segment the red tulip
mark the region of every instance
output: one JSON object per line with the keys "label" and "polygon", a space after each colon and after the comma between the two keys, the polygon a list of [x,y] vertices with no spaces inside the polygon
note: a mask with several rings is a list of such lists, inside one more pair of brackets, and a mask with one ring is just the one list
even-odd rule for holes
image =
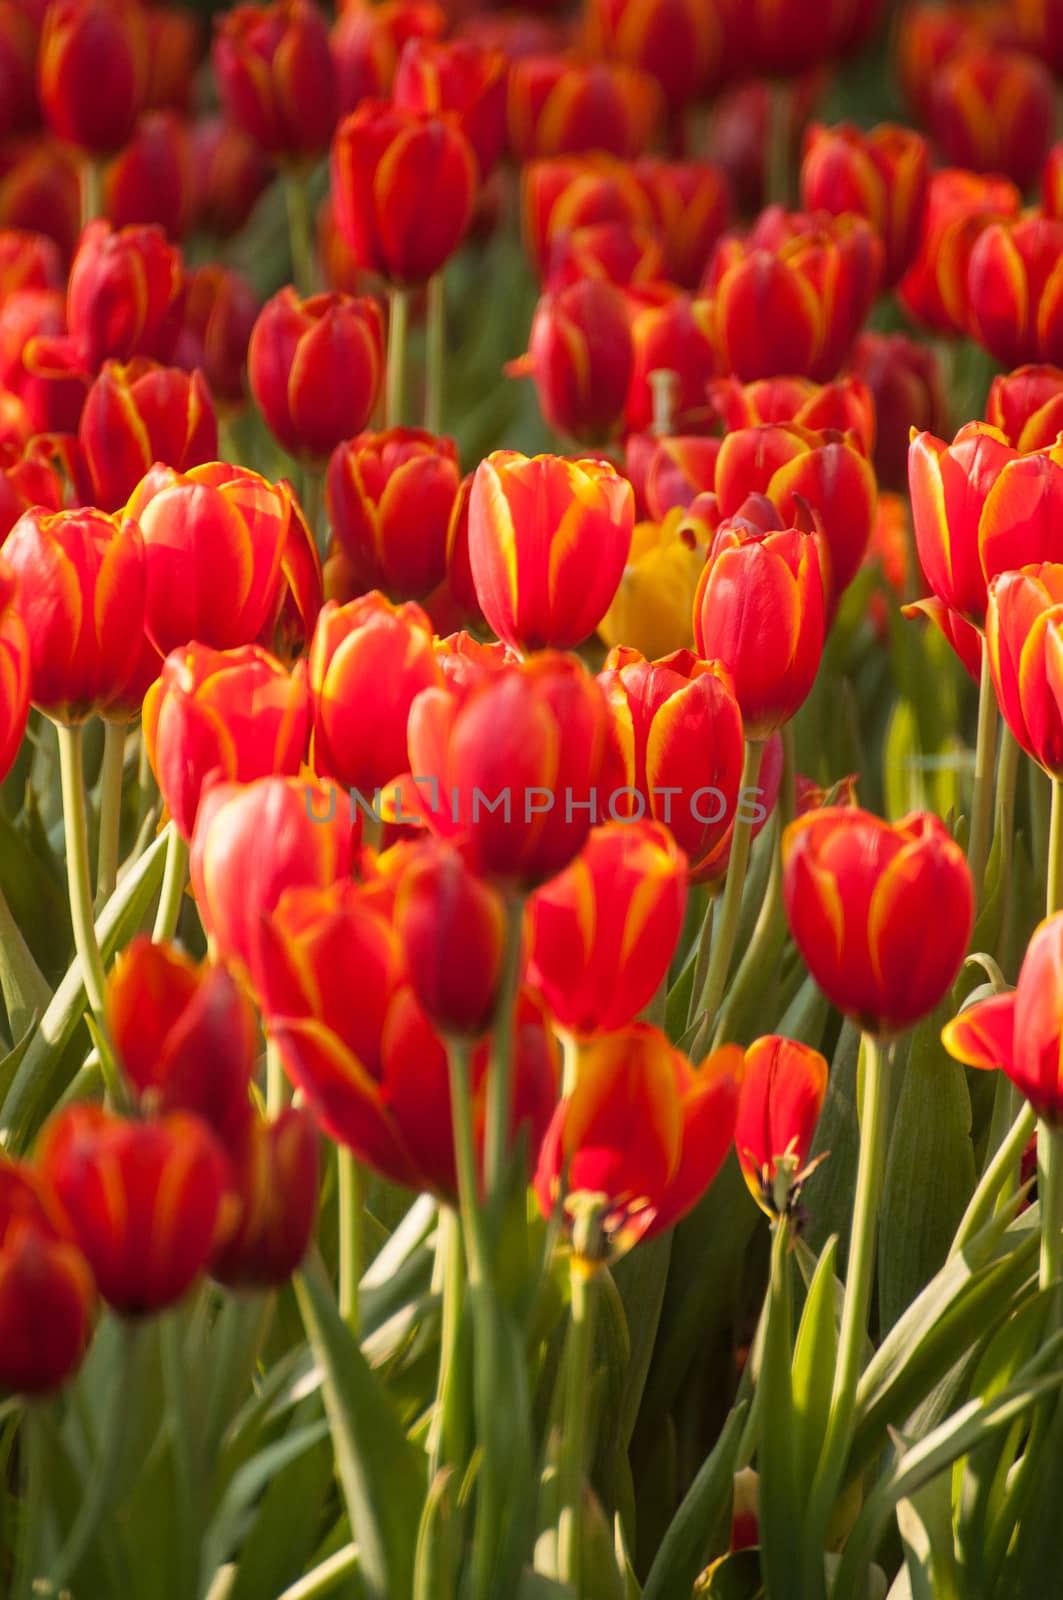
{"label": "red tulip", "polygon": [[176,368],[164,368],[140,356],[125,366],[108,361],[87,394],[79,425],[79,442],[89,477],[93,503],[109,511],[124,506],[153,463],[159,462],[181,472],[216,459],[218,442],[217,421],[211,396],[202,373],[189,374]]}
{"label": "red tulip", "polygon": [[649,199],[655,223],[663,238],[666,258],[668,279],[688,290],[696,289],[715,245],[730,223],[732,200],[728,180],[720,167],[706,161],[669,162],[648,158],[635,163],[634,174]]}
{"label": "red tulip", "polygon": [[975,242],[990,224],[1004,217],[1017,217],[1022,199],[1014,185],[1004,178],[983,177],[964,171],[949,169],[931,174],[921,240],[915,260],[898,287],[898,295],[904,306],[920,323],[943,335],[966,334],[968,327],[968,265]]}
{"label": "red tulip", "polygon": [[394,920],[411,986],[430,1023],[443,1035],[478,1037],[488,1030],[497,1006],[502,973],[506,932],[505,906],[499,894],[472,873],[454,848],[435,841],[418,849],[399,878]]}
{"label": "red tulip", "polygon": [[662,95],[654,77],[624,63],[577,62],[561,55],[541,55],[515,60],[510,68],[508,96],[508,125],[511,150],[520,163],[537,158],[602,151],[628,161],[645,152],[662,117]]}
{"label": "red tulip", "polygon": [[798,1200],[806,1162],[827,1087],[828,1069],[825,1057],[808,1045],[778,1036],[766,1036],[755,1041],[746,1051],[735,1132],[735,1147],[742,1173],[758,1205],[770,1216],[789,1215]]}
{"label": "red tulip", "polygon": [[143,13],[135,0],[51,0],[44,13],[38,62],[38,87],[42,109],[50,127],[58,136],[95,154],[113,152],[127,140],[146,94],[148,66],[148,42]]}
{"label": "red tulip", "polygon": [[650,375],[661,368],[676,374],[672,422],[675,431],[694,431],[707,420],[706,390],[710,379],[719,371],[711,330],[711,305],[684,293],[660,285],[628,292],[634,362],[623,422],[627,431],[648,430],[655,421],[655,404]]}
{"label": "red tulip", "polygon": [[326,497],[330,522],[354,582],[363,593],[376,587],[402,599],[422,598],[436,588],[446,573],[449,532],[459,490],[460,474],[454,441],[414,429],[397,429],[359,435],[338,446],[329,463],[326,481]]}
{"label": "red tulip", "polygon": [[596,277],[556,290],[548,290],[538,301],[532,325],[527,358],[513,366],[533,376],[544,419],[557,431],[583,444],[603,444],[618,430],[624,411],[634,358],[628,310],[623,294],[612,284]]}
{"label": "red tulip", "polygon": [[242,4],[218,16],[211,58],[222,104],[229,119],[247,132],[262,151],[274,158],[296,163],[315,159],[326,149],[338,116],[338,86],[324,17],[311,0],[275,0],[267,5]]}
{"label": "red tulip", "polygon": [[148,113],[138,124],[133,137],[107,168],[104,178],[104,212],[114,228],[142,224],[158,224],[171,239],[180,239],[188,230],[194,216],[196,179],[192,139],[186,124],[171,111]]}
{"label": "red tulip", "polygon": [[221,266],[206,265],[195,270],[187,276],[182,326],[174,354],[174,363],[189,371],[202,369],[218,412],[241,406],[245,398],[247,359],[250,336],[259,312],[259,300],[251,284],[237,272]]}
{"label": "red tulip", "polygon": [[84,230],[70,273],[67,295],[67,322],[80,359],[90,370],[97,371],[108,357],[125,362],[138,353],[165,362],[171,357],[180,329],[183,271],[180,255],[157,227],[129,227],[114,232],[108,223],[98,219]]}
{"label": "red tulip", "polygon": [[970,327],[975,338],[1006,367],[1032,361],[1063,363],[1063,289],[1057,269],[1063,246],[1063,221],[1032,215],[1015,222],[994,222],[981,233],[970,254],[967,279]]}
{"label": "red tulip", "polygon": [[35,505],[54,512],[61,509],[65,495],[64,485],[57,469],[57,459],[47,438],[37,436],[24,445],[0,446],[0,546],[23,512]]}
{"label": "red tulip", "polygon": [[63,1384],[78,1368],[90,1340],[96,1296],[92,1273],[83,1255],[68,1237],[56,1203],[34,1167],[6,1159],[0,1165],[0,1388],[31,1395],[45,1394]]}
{"label": "red tulip", "polygon": [[404,45],[411,40],[439,40],[447,30],[448,19],[444,9],[433,0],[383,0],[372,4],[365,0],[349,0],[341,8],[331,34],[331,46],[339,82],[341,114],[353,112],[363,100],[390,98],[398,64]]}
{"label": "red tulip", "polygon": [[77,152],[72,146],[36,133],[33,137],[7,142],[0,150],[0,225],[39,231],[55,241],[65,264],[71,259],[80,233],[81,192],[80,163]]}
{"label": "red tulip", "polygon": [[926,141],[915,131],[895,124],[880,124],[868,133],[847,122],[831,128],[815,123],[807,134],[801,172],[802,205],[810,212],[825,211],[837,216],[849,211],[865,218],[877,232],[884,246],[883,284],[894,285],[911,263],[918,245],[928,190],[929,153]]}
{"label": "red tulip", "polygon": [[476,155],[481,180],[489,174],[501,156],[506,138],[506,89],[509,66],[505,56],[498,50],[487,50],[465,40],[443,41],[415,34],[404,43],[395,76],[393,102],[401,108],[432,113],[452,112]]}
{"label": "red tulip", "polygon": [[274,1122],[250,1119],[236,1148],[230,1152],[234,1189],[239,1209],[238,1218],[210,1260],[210,1275],[228,1287],[259,1290],[278,1287],[287,1281],[303,1259],[313,1231],[318,1199],[318,1139],[313,1121],[305,1109],[285,1107]]}
{"label": "red tulip", "polygon": [[928,125],[947,165],[1006,176],[1024,190],[1037,178],[1052,140],[1055,124],[1055,89],[1050,72],[1025,52],[974,47],[955,52],[935,73],[928,90]]}
{"label": "red tulip", "polygon": [[0,783],[7,776],[19,750],[27,724],[31,690],[31,653],[29,637],[17,605],[18,587],[17,577],[6,561],[0,558]]}
{"label": "red tulip", "polygon": [[617,223],[630,227],[653,227],[655,213],[644,186],[637,181],[634,168],[603,153],[529,161],[522,170],[522,218],[525,246],[540,277],[544,277],[553,245],[565,235],[594,224]]}
{"label": "red tulip", "polygon": [[989,584],[985,637],[995,692],[1004,719],[1019,745],[1054,778],[1063,778],[1063,694],[1060,690],[1057,666],[1063,636],[1063,564],[1048,562],[1002,573]]}
{"label": "red tulip", "polygon": [[[870,389],[861,377],[850,374],[823,385],[802,377],[780,377],[743,384],[733,377],[716,378],[709,386],[709,398],[726,434],[767,424],[793,423],[801,428],[823,433],[831,430],[857,436],[853,442],[870,459],[875,442],[876,430],[875,403]],[[854,348],[854,363],[865,340],[883,336],[863,335]]]}
{"label": "red tulip", "polygon": [[908,443],[912,428],[936,433],[943,430],[948,419],[941,367],[931,346],[898,334],[864,333],[857,341],[852,354],[852,374],[866,386],[875,423],[874,449],[870,453],[880,488],[900,490],[908,485]]}
{"label": "red tulip", "polygon": [[588,20],[589,44],[596,54],[626,62],[651,74],[658,82],[671,108],[677,108],[715,88],[729,40],[725,37],[726,12],[721,5],[703,6],[695,0],[593,0]]}
{"label": "red tulip", "polygon": [[198,226],[208,233],[223,238],[238,233],[243,228],[272,177],[272,168],[254,139],[241,128],[220,117],[210,117],[197,122],[192,131],[194,160],[195,216]]}

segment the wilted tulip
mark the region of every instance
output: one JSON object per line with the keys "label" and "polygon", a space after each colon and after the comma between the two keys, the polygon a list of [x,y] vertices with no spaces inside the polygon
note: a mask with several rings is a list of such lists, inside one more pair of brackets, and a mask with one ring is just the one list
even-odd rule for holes
{"label": "wilted tulip", "polygon": [[176,1303],[204,1270],[215,1244],[228,1177],[227,1162],[214,1136],[199,1118],[180,1111],[154,1121],[124,1120],[91,1103],[79,1102],[54,1116],[42,1133],[38,1154],[41,1169],[57,1196],[73,1236],[90,1265],[102,1297],[120,1314],[136,1318]]}
{"label": "wilted tulip", "polygon": [[967,278],[971,251],[983,231],[993,222],[1018,215],[1022,199],[1015,185],[1003,178],[979,176],[963,170],[947,169],[931,174],[920,242],[915,260],[898,287],[898,296],[905,307],[917,320],[941,335],[952,336],[967,333],[969,320]]}
{"label": "wilted tulip", "polygon": [[295,457],[320,465],[337,445],[364,429],[376,403],[384,366],[383,318],[378,303],[370,297],[354,298],[336,293],[320,294],[302,300],[292,286],[285,286],[265,304],[252,331],[248,352],[248,375],[252,393],[274,437]]}
{"label": "wilted tulip", "polygon": [[235,1193],[240,1213],[220,1248],[211,1256],[209,1275],[230,1288],[259,1290],[281,1286],[302,1262],[312,1234],[317,1210],[319,1168],[318,1137],[314,1123],[305,1109],[287,1106],[270,1123],[255,1117],[247,1120],[240,1139],[228,1150],[233,1179],[227,1203]]}
{"label": "wilted tulip", "polygon": [[510,450],[489,454],[475,473],[470,504],[469,543],[473,577],[482,612],[500,639],[515,649],[570,648],[587,638],[600,621],[616,591],[628,555],[635,516],[631,485],[606,463],[541,456],[530,459]]}
{"label": "wilted tulip", "polygon": [[88,508],[49,514],[34,508],[20,518],[3,545],[3,557],[19,580],[18,606],[30,641],[32,703],[60,722],[77,723],[99,710],[123,689],[135,665],[144,630],[146,580],[144,546],[136,523],[133,519]]}
{"label": "wilted tulip", "polygon": [[186,840],[191,838],[201,795],[209,779],[245,783],[274,774],[296,776],[304,757],[309,736],[310,707],[305,664],[299,662],[291,674],[257,644],[221,652],[194,642],[170,654],[144,700],[143,725],[145,746],[160,792],[178,831]]}
{"label": "wilted tulip", "polygon": [[171,358],[180,329],[183,271],[180,254],[157,227],[131,227],[115,231],[102,219],[85,227],[71,270],[67,293],[67,315],[70,333],[83,364],[95,372],[108,357],[125,362],[138,353],[165,362]]}
{"label": "wilted tulip", "polygon": [[487,50],[465,40],[441,41],[421,35],[409,38],[402,49],[394,81],[393,102],[401,108],[435,113],[440,111],[453,113],[476,155],[481,180],[489,174],[501,156],[506,138],[506,89],[509,64],[501,51]]}
{"label": "wilted tulip", "polygon": [[196,201],[196,179],[192,141],[187,125],[171,111],[158,111],[142,117],[131,139],[106,169],[103,185],[104,213],[115,228],[141,224],[160,226],[171,239],[180,239],[187,231],[194,216]]}
{"label": "wilted tulip", "polygon": [[662,118],[663,97],[654,77],[622,62],[578,62],[561,55],[528,56],[511,64],[508,89],[508,128],[511,151],[519,163],[539,158],[601,151],[629,161],[645,152]]}
{"label": "wilted tulip", "polygon": [[670,162],[648,158],[635,163],[634,174],[649,199],[655,224],[663,239],[668,280],[692,291],[697,287],[714,247],[730,222],[732,200],[727,178],[719,166],[707,161]]}
{"label": "wilted tulip", "polygon": [[422,284],[442,267],[462,242],[471,218],[478,177],[476,156],[453,115],[402,110],[381,101],[366,101],[340,123],[331,150],[331,183],[336,222],[358,265],[396,284]]}
{"label": "wilted tulip", "polygon": [[824,639],[825,609],[818,536],[793,529],[756,536],[720,529],[711,547],[694,602],[694,640],[700,657],[721,662],[730,673],[746,740],[763,741],[796,713],[810,692],[819,668]]}
{"label": "wilted tulip", "polygon": [[30,680],[31,658],[29,638],[17,606],[18,581],[12,569],[0,557],[0,783],[7,776],[18,752],[27,725],[31,688]]}
{"label": "wilted tulip", "polygon": [[181,330],[173,356],[174,363],[189,371],[202,369],[218,411],[243,405],[245,397],[247,357],[251,332],[259,312],[259,299],[249,281],[231,269],[208,263],[187,275]]}
{"label": "wilted tulip", "polygon": [[153,463],[158,462],[182,472],[216,459],[218,444],[217,421],[209,389],[202,373],[162,367],[141,356],[126,365],[108,361],[87,394],[79,425],[79,445],[88,474],[92,503],[108,511],[124,506]]}
{"label": "wilted tulip", "polygon": [[1009,373],[996,375],[991,383],[986,408],[986,421],[1000,432],[1015,450],[1024,453],[1053,446],[1063,431],[1063,369],[1048,365],[1025,365]]}
{"label": "wilted tulip", "polygon": [[827,1087],[828,1069],[824,1056],[806,1044],[775,1035],[758,1038],[746,1051],[735,1130],[735,1147],[742,1174],[757,1204],[771,1217],[789,1215],[799,1196],[806,1162]]}
{"label": "wilted tulip", "polygon": [[590,278],[556,290],[548,290],[538,301],[531,329],[528,355],[509,369],[528,373],[533,378],[544,419],[558,432],[584,444],[603,444],[616,432],[623,417],[634,361],[629,312],[623,294],[611,283],[599,278]]}
{"label": "wilted tulip", "polygon": [[1005,721],[1021,748],[1053,778],[1063,778],[1063,700],[1056,665],[1063,637],[1063,564],[1049,562],[1004,572],[989,584],[986,623],[986,646],[996,697]]}
{"label": "wilted tulip", "polygon": [[558,1025],[575,1035],[591,1036],[627,1026],[650,1003],[664,979],[681,932],[686,901],[686,859],[667,828],[655,822],[633,821],[608,822],[592,831],[575,862],[533,895],[529,903],[530,947],[528,981],[545,998]]}
{"label": "wilted tulip", "polygon": [[638,1023],[593,1041],[581,1054],[579,1073],[571,1093],[558,1104],[540,1151],[535,1187],[541,1210],[549,1217],[558,1209],[571,1229],[576,1216],[573,1201],[582,1194],[599,1197],[600,1211],[588,1237],[576,1243],[591,1271],[643,1238],[670,1227],[691,1209],[718,1173],[733,1137],[743,1063],[741,1049],[726,1045],[695,1068],[659,1029]]}
{"label": "wilted tulip", "polygon": [[44,12],[38,61],[38,86],[42,110],[51,129],[60,137],[95,154],[110,154],[126,142],[144,100],[148,74],[148,41],[142,8],[135,0],[51,0]]}
{"label": "wilted tulip", "polygon": [[145,547],[147,632],[162,655],[195,640],[220,650],[254,642],[273,611],[281,580],[281,566],[292,516],[289,493],[244,468],[213,461],[183,473],[157,466],[145,476],[128,503],[128,512],[140,525]]}
{"label": "wilted tulip", "polygon": [[829,1001],[868,1032],[887,1038],[931,1013],[952,986],[965,955],[973,921],[974,902],[971,875],[962,852],[938,818],[926,813],[909,815],[894,826],[854,807],[827,807],[792,822],[783,835],[783,896],[790,927],[803,959]]}
{"label": "wilted tulip", "polygon": [[433,0],[380,0],[379,4],[364,0],[348,0],[341,8],[331,33],[331,46],[338,76],[341,115],[352,112],[366,99],[386,99],[390,97],[400,56],[408,40],[440,40],[447,30],[448,19],[444,9]]}
{"label": "wilted tulip", "polygon": [[472,873],[456,849],[437,840],[419,848],[401,874],[396,894],[394,925],[402,945],[405,967],[415,995],[430,1023],[443,1035],[478,1037],[488,1030],[497,1007],[505,951],[506,917],[502,896]]}
{"label": "wilted tulip", "polygon": [[422,598],[441,582],[447,569],[448,534],[461,480],[454,441],[414,429],[397,429],[359,435],[338,446],[328,465],[326,495],[330,524],[356,583],[364,593],[376,587],[398,598]]}
{"label": "wilted tulip", "polygon": [[1063,222],[1033,214],[1016,221],[994,222],[981,233],[970,254],[967,278],[970,330],[976,339],[1006,367],[1034,361],[1063,364],[1063,294],[1057,269],[1063,246]]}
{"label": "wilted tulip", "polygon": [[852,354],[851,371],[866,387],[875,424],[873,450],[869,450],[880,488],[900,491],[907,485],[908,447],[912,428],[938,433],[947,425],[947,410],[941,368],[932,346],[912,340],[902,333],[884,334],[867,332],[858,338]]}
{"label": "wilted tulip", "polygon": [[837,216],[847,212],[864,217],[878,233],[884,247],[883,286],[893,286],[910,264],[918,246],[928,189],[929,153],[926,141],[916,131],[894,124],[880,124],[867,133],[848,122],[832,127],[814,123],[807,134],[801,172],[801,201],[809,212],[827,212]]}
{"label": "wilted tulip", "polygon": [[928,91],[928,127],[947,165],[1008,177],[1024,190],[1038,177],[1055,129],[1055,90],[1050,71],[1025,52],[973,47],[956,52],[935,72]]}
{"label": "wilted tulip", "polygon": [[326,149],[338,116],[338,88],[325,19],[311,0],[276,0],[265,6],[242,4],[218,16],[211,58],[222,104],[228,119],[246,131],[261,150],[275,159],[296,164],[318,158]]}

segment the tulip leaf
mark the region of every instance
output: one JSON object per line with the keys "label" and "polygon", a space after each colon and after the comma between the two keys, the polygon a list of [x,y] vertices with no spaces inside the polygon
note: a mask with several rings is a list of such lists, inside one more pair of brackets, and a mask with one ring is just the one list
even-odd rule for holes
{"label": "tulip leaf", "polygon": [[898,1528],[903,1545],[910,1600],[963,1600],[965,1591],[956,1560],[952,1522],[952,1505],[948,1472],[941,1472],[921,1491],[899,1501],[896,1512]]}
{"label": "tulip leaf", "polygon": [[537,1487],[530,1427],[530,1406],[524,1339],[510,1311],[488,1285],[470,1285],[469,1293],[475,1345],[474,1387],[477,1437],[484,1453],[476,1488],[478,1499],[473,1564],[481,1579],[478,1593],[506,1595],[516,1586],[531,1536]]}
{"label": "tulip leaf", "polygon": [[729,1523],[735,1465],[749,1405],[742,1402],[733,1408],[711,1453],[704,1462],[674,1517],[654,1559],[643,1590],[642,1600],[676,1600],[677,1596],[689,1595],[710,1552],[713,1540],[726,1519]]}
{"label": "tulip leaf", "polygon": [[971,1134],[971,1109],[965,1073],[952,1061],[939,1040],[945,1009],[921,1023],[914,1034],[891,1132],[882,1202],[878,1252],[880,1325],[887,1331],[942,1264],[975,1185],[975,1165]]}
{"label": "tulip leaf", "polygon": [[1059,1487],[1063,1464],[1063,1402],[1057,1392],[1041,1401],[1035,1422],[1030,1428],[1021,1464],[1017,1468],[995,1531],[994,1544],[1007,1553],[993,1594],[1003,1600],[1025,1600],[1043,1590],[1046,1574],[1063,1572],[1063,1521],[1059,1514]]}
{"label": "tulip leaf", "polygon": [[626,1316],[630,1349],[625,1371],[620,1421],[621,1438],[625,1447],[630,1442],[646,1382],[663,1305],[672,1248],[672,1232],[666,1232],[643,1243],[618,1261],[611,1270]]}
{"label": "tulip leaf", "polygon": [[[280,1468],[271,1479],[242,1538],[235,1579],[226,1600],[271,1600],[280,1587],[296,1581],[315,1551],[322,1510],[333,1481],[332,1452],[327,1433]],[[320,1402],[310,1401],[299,1408],[308,1418],[313,1408],[320,1410]]]}
{"label": "tulip leaf", "polygon": [[755,1546],[730,1553],[713,1562],[698,1584],[695,1593],[698,1600],[766,1600],[768,1591],[762,1579],[760,1551]]}
{"label": "tulip leaf", "polygon": [[411,1535],[419,1522],[424,1491],[417,1461],[388,1398],[339,1313],[323,1273],[313,1263],[295,1278],[295,1291],[310,1340],[323,1371],[325,1405],[334,1445],[337,1469],[360,1558],[359,1575],[369,1600],[411,1600],[415,1544]]}
{"label": "tulip leaf", "polygon": [[782,1594],[802,1562],[800,1537],[802,1500],[797,1469],[797,1434],[793,1389],[793,1271],[787,1223],[778,1222],[773,1239],[772,1272],[766,1316],[757,1401],[759,1492],[759,1516],[762,1570],[769,1592]]}
{"label": "tulip leaf", "polygon": [[815,1169],[803,1191],[802,1201],[810,1219],[804,1236],[813,1249],[820,1249],[832,1234],[838,1235],[838,1256],[842,1260],[847,1253],[859,1150],[859,1131],[857,1113],[857,1081],[861,1031],[847,1020],[842,1026],[834,1052],[825,1096],[811,1150],[811,1159],[827,1155]]}
{"label": "tulip leaf", "polygon": [[452,1468],[438,1472],[428,1491],[417,1535],[414,1575],[414,1600],[451,1600],[455,1592],[455,1577],[460,1555],[461,1526],[455,1502],[457,1489]]}
{"label": "tulip leaf", "polygon": [[34,1020],[42,1016],[52,996],[52,991],[34,959],[11,912],[0,887],[0,989],[12,1039],[17,1040],[27,1032]]}
{"label": "tulip leaf", "polygon": [[44,835],[35,807],[30,806],[17,826],[0,812],[0,891],[10,910],[10,920],[19,931],[27,951],[40,971],[53,981],[62,973],[70,957],[72,937],[68,904],[62,881],[55,876],[56,861]]}
{"label": "tulip leaf", "polygon": [[255,1522],[255,1504],[271,1484],[281,1479],[289,1466],[328,1438],[329,1424],[322,1419],[293,1429],[285,1436],[260,1452],[241,1467],[231,1480],[204,1536],[202,1550],[202,1571],[212,1575],[235,1551]]}
{"label": "tulip leaf", "polygon": [[836,1279],[835,1274],[837,1240],[833,1235],[822,1251],[806,1298],[793,1357],[792,1392],[795,1467],[797,1484],[810,1483],[819,1458],[830,1408],[837,1349]]}

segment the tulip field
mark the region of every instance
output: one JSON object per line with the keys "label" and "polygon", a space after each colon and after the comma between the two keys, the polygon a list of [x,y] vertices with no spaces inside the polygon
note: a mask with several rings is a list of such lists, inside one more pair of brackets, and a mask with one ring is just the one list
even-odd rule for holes
{"label": "tulip field", "polygon": [[1055,1600],[1063,1594],[1063,144],[1063,0],[377,0],[182,6],[175,0],[0,0],[0,1600]]}

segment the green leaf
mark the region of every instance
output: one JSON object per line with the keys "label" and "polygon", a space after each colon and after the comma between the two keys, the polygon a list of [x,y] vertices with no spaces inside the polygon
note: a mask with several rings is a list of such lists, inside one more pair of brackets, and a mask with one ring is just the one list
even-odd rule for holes
{"label": "green leaf", "polygon": [[483,1595],[509,1594],[517,1583],[531,1539],[537,1491],[530,1423],[530,1402],[523,1335],[511,1312],[488,1285],[470,1285],[469,1298],[474,1330],[474,1375],[476,1434],[483,1453],[477,1484],[477,1511],[473,1563],[480,1580],[477,1592]]}
{"label": "green leaf", "polygon": [[835,1270],[837,1240],[833,1235],[821,1253],[805,1303],[793,1357],[792,1390],[795,1468],[797,1485],[810,1483],[819,1459],[829,1413],[837,1349],[836,1283]]}
{"label": "green leaf", "polygon": [[25,1034],[35,1020],[43,1015],[51,998],[52,991],[33,957],[11,912],[0,886],[0,989],[12,1038],[17,1040]]}
{"label": "green leaf", "polygon": [[880,1325],[884,1331],[891,1327],[945,1261],[954,1234],[975,1185],[976,1176],[971,1134],[971,1109],[965,1073],[946,1053],[939,1038],[946,1011],[943,1006],[915,1030],[893,1123],[889,1146],[880,1217],[878,1256]]}
{"label": "green leaf", "polygon": [[909,1498],[901,1499],[897,1506],[897,1522],[903,1546],[911,1600],[963,1600],[965,1590],[955,1554],[949,1474],[942,1471],[927,1485]]}
{"label": "green leaf", "polygon": [[649,1572],[643,1591],[643,1600],[675,1600],[690,1593],[703,1567],[715,1529],[730,1513],[734,1470],[748,1407],[744,1401],[732,1410],[712,1451],[703,1464],[674,1517]]}
{"label": "green leaf", "polygon": [[789,1248],[789,1226],[781,1221],[775,1226],[757,1409],[759,1488],[759,1520],[762,1570],[768,1590],[782,1594],[801,1564],[800,1528],[803,1497],[797,1473],[797,1443],[792,1385],[793,1341],[793,1265]]}
{"label": "green leaf", "polygon": [[620,1259],[611,1270],[625,1313],[630,1349],[623,1380],[623,1391],[620,1415],[620,1435],[625,1448],[629,1444],[637,1417],[652,1357],[664,1299],[672,1248],[672,1232],[666,1232],[647,1241]]}
{"label": "green leaf", "polygon": [[[333,1485],[332,1445],[326,1433],[308,1448],[287,1462],[272,1478],[241,1541],[235,1579],[226,1600],[273,1600],[280,1588],[294,1582],[304,1570],[316,1547],[323,1506]],[[320,1402],[315,1399],[300,1406],[294,1433],[309,1423],[299,1421],[320,1410]]]}
{"label": "green leaf", "polygon": [[438,1473],[429,1488],[417,1536],[414,1577],[414,1600],[451,1600],[455,1592],[455,1576],[460,1554],[461,1522],[455,1503],[456,1488],[453,1470],[448,1468]]}
{"label": "green leaf", "polygon": [[387,1396],[369,1368],[351,1332],[339,1314],[331,1290],[320,1271],[312,1267],[296,1276],[295,1290],[303,1320],[324,1376],[325,1404],[335,1448],[337,1468],[360,1557],[360,1577],[370,1600],[411,1600],[415,1546],[411,1534],[420,1519],[424,1493],[417,1456],[408,1443]]}
{"label": "green leaf", "polygon": [[202,1555],[202,1570],[211,1575],[233,1554],[254,1522],[254,1504],[271,1484],[282,1476],[286,1468],[328,1437],[329,1427],[324,1419],[292,1430],[288,1435],[255,1456],[238,1471],[229,1484],[204,1537]]}
{"label": "green leaf", "polygon": [[53,979],[64,970],[70,956],[72,937],[68,904],[62,883],[55,875],[56,863],[33,808],[20,826],[15,826],[0,812],[0,890],[10,910],[11,919],[20,932],[27,954],[40,971]]}
{"label": "green leaf", "polygon": [[826,1094],[812,1146],[811,1158],[828,1155],[812,1174],[803,1191],[802,1202],[810,1217],[805,1236],[813,1249],[821,1249],[828,1236],[837,1235],[839,1258],[843,1260],[847,1252],[859,1150],[859,1132],[857,1112],[857,1079],[860,1045],[860,1029],[847,1020],[842,1027],[833,1056]]}
{"label": "green leaf", "polygon": [[697,1600],[766,1600],[768,1592],[762,1580],[760,1554],[757,1548],[748,1548],[727,1554],[713,1563],[696,1589]]}

